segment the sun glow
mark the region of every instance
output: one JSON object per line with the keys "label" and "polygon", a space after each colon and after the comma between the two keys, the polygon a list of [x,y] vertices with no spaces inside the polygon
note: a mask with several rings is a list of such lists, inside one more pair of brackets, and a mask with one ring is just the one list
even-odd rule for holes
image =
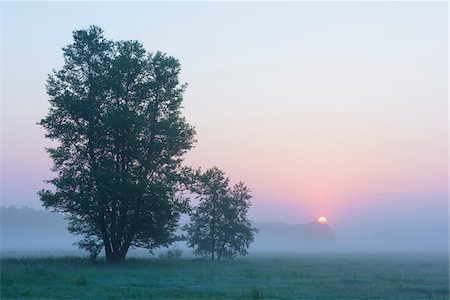
{"label": "sun glow", "polygon": [[326,224],[327,222],[327,218],[323,217],[319,217],[317,221],[318,221],[319,224]]}

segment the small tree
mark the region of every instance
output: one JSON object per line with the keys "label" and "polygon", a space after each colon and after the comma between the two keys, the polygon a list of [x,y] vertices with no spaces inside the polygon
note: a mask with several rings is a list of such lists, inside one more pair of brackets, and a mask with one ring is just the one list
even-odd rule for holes
{"label": "small tree", "polygon": [[191,221],[184,227],[187,233],[187,241],[189,246],[194,248],[196,255],[211,255],[211,260],[218,260],[223,257],[226,258],[233,258],[237,255],[243,255],[247,254],[247,250],[254,239],[254,235],[258,230],[252,227],[250,222],[247,218],[247,213],[250,206],[250,191],[241,181],[232,188],[229,185],[229,178],[225,177],[224,172],[215,167],[208,170],[204,173],[197,171],[194,177],[195,178],[192,190],[196,195],[199,202],[198,206],[193,209],[190,215]]}
{"label": "small tree", "polygon": [[50,75],[47,84],[47,93],[50,99],[50,109],[47,116],[39,122],[47,131],[46,137],[58,142],[56,147],[47,149],[54,163],[54,170],[58,174],[51,182],[55,187],[54,191],[44,190],[38,192],[45,207],[65,213],[69,220],[69,229],[72,233],[84,235],[84,239],[77,244],[82,248],[88,250],[94,259],[104,247],[108,261],[122,261],[131,247],[152,248],[169,245],[174,239],[174,234],[180,214],[187,211],[188,201],[178,196],[182,183],[182,157],[193,145],[195,132],[181,115],[181,105],[185,85],[179,82],[180,64],[176,59],[159,52],[153,54],[146,51],[140,42],[134,41],[113,41],[106,39],[100,27],[92,26],[85,30],[73,31],[74,42],[63,49],[64,63],[61,69]]}

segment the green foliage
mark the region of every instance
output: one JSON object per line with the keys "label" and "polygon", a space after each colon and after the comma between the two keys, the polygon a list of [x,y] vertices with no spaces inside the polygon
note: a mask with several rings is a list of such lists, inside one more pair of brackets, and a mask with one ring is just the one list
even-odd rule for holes
{"label": "green foliage", "polygon": [[149,249],[170,244],[174,239],[174,233],[180,213],[186,212],[188,205],[187,200],[179,194],[183,187],[182,157],[194,144],[194,130],[181,115],[181,103],[186,85],[179,82],[180,64],[176,59],[160,52],[148,53],[138,41],[112,41],[105,38],[102,29],[93,25],[86,30],[73,31],[74,42],[63,49],[65,63],[63,67],[49,76],[46,84],[51,106],[48,115],[38,123],[47,130],[46,137],[58,142],[58,146],[47,149],[54,163],[53,171],[57,172],[57,177],[49,181],[55,187],[55,191],[43,190],[38,192],[45,207],[65,213],[69,221],[69,231],[84,236],[78,247],[88,250],[94,260],[103,246],[109,261],[122,261],[130,247],[141,247]]}
{"label": "green foliage", "polygon": [[197,196],[199,203],[197,207],[193,209],[190,216],[191,220],[184,228],[187,233],[187,241],[189,246],[194,247],[195,254],[202,255],[210,254],[212,260],[223,258],[232,258],[238,255],[243,255],[247,254],[247,250],[254,239],[254,235],[258,230],[252,227],[250,222],[247,218],[247,213],[251,204],[250,201],[251,196],[248,188],[241,181],[231,188],[229,185],[229,180],[222,171],[215,167],[203,173],[200,170],[196,172],[192,190]]}

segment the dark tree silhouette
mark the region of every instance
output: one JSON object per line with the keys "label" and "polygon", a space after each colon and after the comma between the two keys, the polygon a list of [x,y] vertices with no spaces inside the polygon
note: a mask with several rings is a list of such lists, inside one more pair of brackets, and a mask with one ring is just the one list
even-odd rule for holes
{"label": "dark tree silhouette", "polygon": [[194,144],[194,130],[181,115],[181,103],[185,85],[179,83],[180,64],[176,59],[159,52],[153,54],[146,51],[141,43],[134,41],[112,41],[105,38],[102,29],[93,25],[86,30],[73,31],[74,42],[63,49],[64,63],[62,69],[48,76],[47,89],[51,105],[48,115],[38,123],[47,130],[46,137],[59,142],[57,147],[46,149],[53,160],[57,177],[49,181],[55,186],[54,191],[44,190],[38,192],[45,207],[65,213],[69,220],[69,229],[72,233],[84,235],[84,239],[79,242],[79,246],[89,251],[94,258],[103,247],[108,261],[122,261],[131,247],[152,248],[172,243],[179,216],[188,209],[187,200],[178,193],[183,187],[182,155]]}
{"label": "dark tree silhouette", "polygon": [[229,180],[222,171],[215,167],[203,173],[200,170],[196,172],[194,183],[192,189],[199,201],[198,206],[194,208],[190,215],[191,221],[184,228],[187,233],[187,241],[189,246],[194,248],[195,253],[199,255],[211,255],[212,260],[223,258],[233,258],[237,255],[243,255],[247,254],[247,250],[254,239],[254,235],[258,230],[252,227],[250,222],[247,218],[247,213],[250,206],[250,192],[243,182],[239,182],[231,188],[229,185]]}

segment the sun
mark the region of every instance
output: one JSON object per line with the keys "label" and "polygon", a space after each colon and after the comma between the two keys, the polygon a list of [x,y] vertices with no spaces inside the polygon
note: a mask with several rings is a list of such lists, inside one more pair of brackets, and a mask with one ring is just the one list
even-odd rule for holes
{"label": "sun", "polygon": [[322,216],[323,217],[319,217],[317,221],[319,224],[326,224],[327,222],[327,218]]}

